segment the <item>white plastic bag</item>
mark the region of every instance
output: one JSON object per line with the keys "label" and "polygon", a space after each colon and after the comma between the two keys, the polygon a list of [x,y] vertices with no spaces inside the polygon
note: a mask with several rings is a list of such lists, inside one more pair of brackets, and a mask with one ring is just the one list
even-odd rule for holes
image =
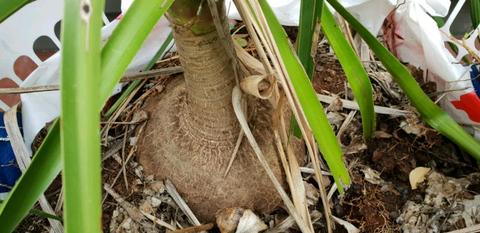
{"label": "white plastic bag", "polygon": [[[406,0],[396,8],[393,19],[394,33],[389,34],[395,39],[389,41],[395,41],[390,46],[399,59],[424,70],[428,72],[428,79],[436,83],[437,91],[441,93],[439,100],[441,107],[458,122],[463,125],[478,138],[480,138],[480,104],[479,91],[475,91],[474,83],[477,82],[478,65],[468,66],[460,64],[461,59],[468,54],[463,45],[452,39],[449,28],[466,0],[460,0],[444,26],[440,30],[431,16],[447,16],[450,5],[450,0]],[[478,29],[465,41],[465,45],[469,47],[471,52],[480,55],[479,51],[475,47],[475,40],[478,35]],[[446,47],[447,42],[454,42],[458,50],[458,54],[454,56]]]}
{"label": "white plastic bag", "polygon": [[[298,26],[300,11],[300,0],[267,0],[277,18],[282,25],[289,26]],[[227,10],[227,14],[230,19],[241,20],[241,17],[232,0],[226,0],[225,5]]]}
{"label": "white plastic bag", "polygon": [[[439,103],[446,112],[473,134],[476,138],[480,138],[480,82],[478,65],[466,66],[460,64],[461,59],[468,54],[461,42],[451,40],[450,28],[460,9],[464,4],[466,0],[459,0],[444,26],[440,30],[431,16],[437,16],[446,17],[450,8],[451,0],[342,0],[342,5],[375,35],[379,33],[385,20],[388,16],[388,24],[391,28],[384,34],[391,50],[400,60],[427,71],[429,80],[436,83],[438,92],[442,93]],[[475,46],[475,40],[478,36],[478,29],[464,42],[478,57],[480,53]],[[445,46],[447,42],[454,42],[459,53],[454,56]]]}
{"label": "white plastic bag", "polygon": [[[42,85],[54,85],[59,83],[59,76],[60,52],[43,61],[33,52],[33,42],[41,36],[46,35],[60,48],[60,42],[54,31],[55,24],[62,19],[63,11],[63,0],[37,0],[25,6],[0,24],[0,49],[1,53],[0,68],[0,81],[14,83],[4,87],[30,87]],[[46,123],[59,116],[60,99],[59,91],[21,94],[25,142],[29,146],[38,132]],[[128,68],[127,73],[137,72],[143,69],[163,43],[171,30],[167,20],[163,17],[158,23]],[[25,56],[31,59],[37,67],[26,77],[19,77],[13,68],[15,63],[19,58]],[[107,18],[103,16],[105,25],[102,31],[102,39],[107,40],[115,27],[121,19],[121,16],[109,23]],[[0,98],[0,109],[7,110],[9,106],[15,104],[15,100],[5,103]]]}
{"label": "white plastic bag", "polygon": [[[25,6],[0,24],[0,51],[8,51],[2,54],[0,64],[0,77],[9,77],[9,82],[13,81],[15,86],[28,87],[43,85],[54,85],[59,83],[59,76],[60,52],[42,62],[34,53],[32,47],[34,40],[43,35],[48,35],[60,49],[60,42],[54,33],[54,25],[62,19],[63,9],[63,0],[37,0]],[[58,116],[60,107],[60,97],[58,91],[21,94],[24,130],[24,137],[26,145],[30,146],[35,136],[44,125]],[[129,66],[127,73],[137,72],[143,69],[163,43],[171,30],[168,22],[163,16],[153,30],[134,59]],[[298,25],[298,20],[300,1],[296,0],[283,1],[269,0],[275,11],[279,13],[282,22],[286,25]],[[13,70],[13,65],[18,56],[26,55],[32,59],[38,67],[24,81],[16,76]],[[107,40],[115,27],[121,19],[121,16],[109,23],[104,16],[105,26],[102,30],[102,39]],[[126,11],[131,4],[133,0],[123,0],[121,6],[122,12]],[[0,109],[7,110],[10,106],[0,100]],[[236,11],[232,3],[231,13],[232,17]],[[2,87],[15,87],[4,85]]]}

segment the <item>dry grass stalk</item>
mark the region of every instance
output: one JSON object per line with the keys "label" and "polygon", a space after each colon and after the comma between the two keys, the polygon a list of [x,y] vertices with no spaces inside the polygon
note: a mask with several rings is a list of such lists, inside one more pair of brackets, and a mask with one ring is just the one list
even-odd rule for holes
{"label": "dry grass stalk", "polygon": [[[374,111],[379,114],[382,114],[394,116],[404,116],[413,113],[410,111],[404,110],[386,107],[380,106],[374,106]],[[355,110],[359,110],[359,106],[357,102],[344,99],[339,99],[341,101],[343,109],[344,108]],[[338,98],[337,98],[330,96],[321,94],[317,94],[318,99],[322,102],[330,104],[331,103],[337,100]]]}
{"label": "dry grass stalk", "polygon": [[[311,229],[310,230],[314,232],[313,226],[311,222],[310,214],[308,208],[306,197],[306,193],[299,165],[295,156],[287,135],[287,129],[285,124],[285,120],[283,114],[282,106],[283,105],[281,100],[277,111],[279,119],[276,121],[277,125],[275,128],[280,128],[280,138],[275,135],[276,139],[281,141],[279,145],[283,145],[283,148],[278,149],[286,152],[288,159],[288,163],[285,170],[289,172],[287,174],[291,176],[287,181],[290,181],[290,189],[293,201],[297,210],[301,215]],[[276,131],[275,134],[279,134]],[[282,100],[285,98],[280,98]]]}
{"label": "dry grass stalk", "polygon": [[[260,43],[256,43],[257,51],[265,49],[267,52],[271,60],[277,76],[283,89],[294,115],[298,122],[303,136],[306,141],[308,151],[315,170],[315,175],[320,185],[319,185],[326,216],[328,232],[332,232],[332,222],[330,218],[330,208],[326,200],[326,196],[321,177],[320,162],[317,155],[316,145],[310,130],[303,111],[300,105],[297,97],[289,78],[285,66],[279,58],[279,51],[274,41],[273,36],[267,25],[265,17],[262,13],[257,1],[249,1],[249,6],[246,6],[244,1],[235,1],[238,9],[247,25],[247,29],[252,28],[256,30],[249,30],[249,34],[253,35],[257,34],[264,46]],[[252,9],[256,13],[256,17],[252,17],[251,12],[247,9]],[[265,60],[263,64],[269,67],[270,63],[266,64]],[[256,22],[255,18],[258,19],[260,26]]]}
{"label": "dry grass stalk", "polygon": [[295,223],[295,220],[290,216],[286,218],[278,224],[272,228],[271,228],[264,232],[267,233],[280,233],[287,232],[288,230],[288,229],[292,228]]}
{"label": "dry grass stalk", "polygon": [[263,46],[262,42],[261,42],[259,37],[260,35],[256,33],[256,29],[258,29],[258,27],[255,28],[255,17],[253,16],[251,11],[247,10],[248,9],[244,1],[233,0],[241,16],[245,23],[245,24],[250,36],[254,42],[256,48],[261,61],[267,74],[273,74],[274,72],[272,67],[271,66]]}
{"label": "dry grass stalk", "polygon": [[250,130],[245,116],[242,110],[241,105],[241,99],[242,93],[238,86],[233,89],[232,97],[232,101],[234,108],[235,113],[240,124],[247,138],[262,166],[273,183],[275,188],[281,197],[285,205],[289,212],[296,221],[300,229],[305,233],[312,232],[310,227],[305,223],[301,216],[296,210],[295,207],[285,191],[283,190],[282,186],[276,178],[263,155],[263,154],[254,137]]}
{"label": "dry grass stalk", "polygon": [[115,201],[126,211],[129,216],[133,220],[138,223],[142,223],[142,221],[145,217],[149,219],[157,224],[170,230],[176,230],[176,228],[168,223],[138,209],[133,205],[124,199],[121,195],[116,192],[107,184],[105,184],[104,187],[105,191],[114,198]]}
{"label": "dry grass stalk", "polygon": [[347,128],[350,123],[351,123],[354,118],[355,115],[357,111],[350,111],[349,113],[343,122],[338,131],[337,135],[337,139],[340,140],[341,137]]}
{"label": "dry grass stalk", "polygon": [[[315,170],[313,168],[305,167],[300,167],[300,170],[302,173],[313,174],[315,173]],[[322,169],[321,173],[322,175],[327,176],[332,176],[332,174],[330,172],[324,171]]]}
{"label": "dry grass stalk", "polygon": [[[108,120],[108,122],[115,122],[125,109],[136,94],[143,86],[144,85],[146,81],[144,80],[135,90],[130,93],[130,94],[124,102],[115,112]],[[105,141],[107,141],[109,131],[111,127],[111,124],[107,124],[102,128],[101,133],[101,134]]]}
{"label": "dry grass stalk", "polygon": [[447,232],[450,233],[475,233],[480,232],[480,224],[476,224],[478,225],[472,225],[474,226],[467,227],[463,229]]}
{"label": "dry grass stalk", "polygon": [[0,95],[5,94],[16,94],[29,93],[42,92],[55,91],[59,90],[59,85],[46,85],[42,86],[27,87],[9,88],[0,88]]}
{"label": "dry grass stalk", "polygon": [[179,207],[189,220],[190,223],[194,225],[199,226],[201,225],[200,221],[197,218],[184,200],[181,196],[177,191],[175,187],[172,183],[172,182],[167,179],[164,183],[165,183],[165,186],[168,193]]}
{"label": "dry grass stalk", "polygon": [[121,154],[122,158],[121,156],[122,161],[121,166],[122,166],[121,173],[123,173],[123,176],[126,190],[128,191],[129,189],[127,176],[126,167],[125,155],[127,140],[128,132],[127,130],[124,134],[122,147]]}
{"label": "dry grass stalk", "polygon": [[64,196],[64,192],[63,189],[61,189],[57,199],[57,204],[56,202],[55,210],[53,210],[57,213],[61,213],[60,212],[63,207]]}
{"label": "dry grass stalk", "polygon": [[[4,116],[5,127],[17,162],[20,169],[22,173],[26,171],[31,162],[31,154],[27,148],[23,140],[23,137],[17,123],[17,109],[18,105],[15,105],[6,112]],[[56,214],[44,195],[42,195],[39,200],[40,208],[45,212],[49,214],[56,215]],[[57,233],[63,233],[63,227],[60,221],[54,219],[48,218],[48,220],[51,226],[50,232]]]}
{"label": "dry grass stalk", "polygon": [[[135,145],[130,148],[128,155],[126,159],[120,163],[121,167],[126,166],[130,160],[133,156],[137,148],[137,146]],[[111,185],[112,187],[115,186],[116,182],[122,173],[123,168],[118,172]],[[140,127],[138,131],[137,135],[142,135],[143,131],[145,127],[146,123],[143,123]],[[108,191],[104,196],[103,201],[102,199],[102,204],[104,203],[108,196]],[[117,155],[115,154],[111,155],[113,156]]]}
{"label": "dry grass stalk", "polygon": [[167,67],[140,72],[130,75],[128,75],[122,78],[120,82],[128,82],[136,80],[141,80],[159,77],[168,77],[172,75],[183,73],[184,69],[180,66],[175,66],[171,67]]}
{"label": "dry grass stalk", "polygon": [[[183,72],[183,68],[179,66],[175,66],[173,67],[169,67],[152,70],[143,72],[139,72],[134,74],[123,77],[119,82],[128,82],[136,80],[141,80],[153,78],[161,76],[167,76],[181,73]],[[41,92],[56,91],[60,90],[59,85],[42,85],[38,86],[27,87],[9,88],[0,88],[0,95],[9,94],[15,94],[34,93]]]}
{"label": "dry grass stalk", "polygon": [[229,161],[228,165],[224,174],[224,177],[226,177],[232,166],[237,154],[241,144],[244,134],[243,130],[240,130],[239,135],[236,142],[234,149],[232,153],[231,158]]}

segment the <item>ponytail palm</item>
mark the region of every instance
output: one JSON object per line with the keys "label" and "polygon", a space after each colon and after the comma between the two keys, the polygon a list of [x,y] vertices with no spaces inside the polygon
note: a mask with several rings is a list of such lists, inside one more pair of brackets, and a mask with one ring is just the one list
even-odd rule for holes
{"label": "ponytail palm", "polygon": [[[135,1],[103,48],[100,48],[100,12],[103,7],[103,0],[67,0],[65,6],[62,70],[62,116],[54,124],[44,142],[34,157],[31,165],[14,187],[9,196],[0,206],[0,232],[11,232],[26,215],[39,197],[63,168],[65,195],[65,223],[67,232],[101,232],[100,184],[99,123],[98,113],[134,56],[157,21],[169,8],[168,17],[172,24],[180,59],[185,71],[184,76],[171,82],[163,95],[151,97],[146,103],[146,110],[150,112],[147,136],[139,140],[139,159],[148,172],[160,179],[170,178],[201,219],[212,220],[216,210],[233,206],[242,206],[266,213],[280,204],[280,198],[255,158],[249,143],[241,143],[238,157],[228,175],[223,176],[240,130],[231,103],[233,90],[242,77],[237,77],[233,53],[225,47],[214,23],[208,1],[194,0],[167,0]],[[312,71],[313,60],[311,52],[318,22],[322,24],[324,32],[345,69],[357,100],[361,106],[365,138],[369,138],[375,129],[375,119],[372,109],[370,84],[352,48],[346,43],[327,8],[320,9],[321,1],[317,1],[309,20],[303,21],[301,27],[312,30],[299,49],[300,61],[296,56],[265,0],[259,0],[268,18],[268,26],[275,34],[275,43],[281,46],[282,60],[286,62],[297,93],[302,98],[301,104],[313,133],[340,189],[350,181],[340,148],[308,81],[308,76]],[[476,158],[480,160],[480,148],[478,143],[468,135],[452,120],[428,99],[405,68],[335,0],[328,0],[337,11],[342,14],[365,40],[391,73],[428,123],[458,144]],[[272,108],[269,102],[248,97],[245,101],[249,124],[277,179],[286,183],[274,145],[271,126]],[[7,8],[0,9],[0,22],[26,1],[11,0]],[[224,34],[228,35],[223,1],[217,1],[217,8]],[[293,140],[294,150],[301,159],[303,150],[299,141]]]}

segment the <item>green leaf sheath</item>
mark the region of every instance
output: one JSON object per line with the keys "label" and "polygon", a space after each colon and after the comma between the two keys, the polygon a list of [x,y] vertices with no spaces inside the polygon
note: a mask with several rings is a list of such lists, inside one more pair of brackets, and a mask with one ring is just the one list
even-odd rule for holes
{"label": "green leaf sheath", "polygon": [[362,118],[363,133],[364,139],[370,139],[375,129],[375,123],[376,115],[375,117],[372,86],[369,77],[357,55],[346,39],[344,35],[336,23],[334,18],[328,7],[322,7],[321,23],[323,31],[334,51],[345,73],[356,100],[359,105]]}
{"label": "green leaf sheath", "polygon": [[416,108],[426,122],[435,129],[458,145],[467,152],[473,156],[476,160],[480,160],[480,143],[470,135],[428,97],[405,66],[399,62],[397,58],[392,54],[359,22],[336,0],[327,0],[335,10],[343,16],[356,31],[366,42],[377,57],[392,75],[394,79],[405,93],[411,102]]}
{"label": "green leaf sheath", "polygon": [[312,131],[322,153],[332,173],[338,188],[341,193],[343,193],[343,185],[350,185],[350,179],[349,174],[342,158],[342,152],[336,137],[327,119],[323,109],[317,98],[316,94],[305,71],[296,55],[292,49],[285,32],[273,13],[266,0],[260,0],[259,2],[266,17],[268,25],[272,32],[280,52],[281,58],[286,66],[287,71],[306,117]]}
{"label": "green leaf sheath", "polygon": [[[130,62],[151,30],[159,19],[173,2],[173,0],[160,0],[140,1],[135,1],[115,30],[102,51],[102,75],[100,82],[100,95],[97,104],[97,114],[100,110],[101,106],[99,103],[104,103],[110,95]],[[55,121],[48,135],[34,157],[30,166],[17,182],[7,198],[0,206],[0,223],[3,225],[0,228],[0,233],[12,231],[28,213],[40,196],[48,187],[62,169],[60,153],[60,137],[59,122]],[[117,61],[116,62],[104,64],[111,60]],[[153,13],[157,19],[151,18]],[[112,73],[105,72],[108,68]]]}

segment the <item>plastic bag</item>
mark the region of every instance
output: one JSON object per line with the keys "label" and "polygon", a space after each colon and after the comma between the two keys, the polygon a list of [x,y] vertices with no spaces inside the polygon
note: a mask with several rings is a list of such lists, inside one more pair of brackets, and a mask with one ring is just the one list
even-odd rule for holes
{"label": "plastic bag", "polygon": [[[469,57],[467,49],[476,56],[480,55],[475,46],[475,41],[478,36],[478,29],[473,32],[465,41],[453,39],[450,32],[451,26],[466,0],[460,0],[448,18],[445,25],[440,30],[431,16],[446,16],[450,7],[450,0],[406,0],[398,6],[393,14],[389,19],[389,23],[394,25],[393,30],[386,34],[390,43],[390,47],[400,60],[420,68],[428,72],[427,78],[436,83],[437,91],[440,95],[437,100],[443,109],[458,122],[478,138],[480,138],[479,128],[480,124],[480,84],[478,78],[478,65],[472,65],[462,64],[462,59]],[[453,45],[452,52],[447,48]]]}
{"label": "plastic bag", "polygon": [[15,183],[15,182],[21,174],[21,172],[16,162],[14,154],[12,148],[10,144],[10,140],[8,136],[6,131],[3,116],[5,115],[0,111],[0,201],[7,197],[6,196]]}
{"label": "plastic bag", "polygon": [[[59,67],[61,58],[58,52],[48,58],[42,57],[33,50],[33,46],[41,37],[50,39],[55,45],[57,49],[61,47],[59,35],[55,33],[55,28],[59,26],[63,15],[63,0],[38,0],[28,4],[0,24],[0,51],[2,51],[0,58],[0,87],[29,87],[47,85],[55,85],[59,83]],[[60,103],[60,97],[57,91],[23,94],[21,95],[25,141],[28,149],[36,134],[49,122],[59,115]],[[167,20],[163,17],[158,23],[128,68],[127,73],[137,72],[143,69],[163,43],[171,30]],[[5,111],[12,106],[20,101],[20,95],[1,95],[0,100],[0,109]],[[122,17],[118,17],[109,23],[107,16],[103,17],[105,25],[102,31],[102,40],[106,41]],[[16,64],[23,69],[15,68]]]}

